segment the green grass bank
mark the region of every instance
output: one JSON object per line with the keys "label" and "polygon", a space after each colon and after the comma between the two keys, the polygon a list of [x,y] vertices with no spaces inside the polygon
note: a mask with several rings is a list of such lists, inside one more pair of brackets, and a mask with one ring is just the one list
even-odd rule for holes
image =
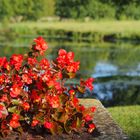
{"label": "green grass bank", "polygon": [[128,106],[112,107],[108,108],[108,109],[111,114],[113,118],[119,125],[130,138],[130,140],[139,140],[140,138],[140,105],[135,105],[137,106]]}
{"label": "green grass bank", "polygon": [[4,33],[2,32],[10,33],[10,35],[29,37],[34,36],[41,35],[49,39],[61,39],[71,41],[91,41],[89,42],[96,41],[103,41],[122,40],[140,40],[140,21],[92,21],[88,22],[72,21],[54,21],[52,22],[29,22],[13,23],[4,28],[0,27],[1,32],[0,34]]}

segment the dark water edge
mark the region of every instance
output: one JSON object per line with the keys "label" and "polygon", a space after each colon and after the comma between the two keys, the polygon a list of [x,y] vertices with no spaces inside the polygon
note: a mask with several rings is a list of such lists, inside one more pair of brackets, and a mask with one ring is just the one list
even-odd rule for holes
{"label": "dark water edge", "polygon": [[77,31],[69,30],[57,29],[39,28],[32,28],[24,26],[22,27],[15,26],[15,27],[4,28],[0,30],[0,40],[11,40],[17,38],[25,38],[23,39],[30,38],[34,38],[41,35],[49,41],[60,41],[79,42],[89,42],[87,43],[99,42],[103,41],[104,42],[108,42],[125,41],[136,41],[136,42],[140,40],[140,33],[136,33],[134,32],[130,33],[118,32],[107,32],[85,31]]}

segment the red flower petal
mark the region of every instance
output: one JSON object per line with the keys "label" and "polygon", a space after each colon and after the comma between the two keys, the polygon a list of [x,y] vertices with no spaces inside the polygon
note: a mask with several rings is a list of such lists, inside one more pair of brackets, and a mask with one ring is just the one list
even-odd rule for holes
{"label": "red flower petal", "polygon": [[45,122],[44,125],[45,128],[50,129],[54,126],[53,125],[51,122]]}

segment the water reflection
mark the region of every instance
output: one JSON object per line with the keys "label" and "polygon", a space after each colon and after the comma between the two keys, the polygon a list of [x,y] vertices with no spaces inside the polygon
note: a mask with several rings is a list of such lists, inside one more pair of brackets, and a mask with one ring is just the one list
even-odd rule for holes
{"label": "water reflection", "polygon": [[[88,44],[76,43],[72,42],[70,43],[60,42],[56,43],[54,42],[48,45],[50,46],[46,54],[47,58],[54,59],[57,55],[57,53],[60,48],[64,48],[68,51],[75,51],[75,59],[81,61],[81,67],[75,80],[73,81],[69,81],[69,83],[76,83],[81,77],[86,78],[90,76],[95,78],[94,89],[91,93],[88,89],[85,94],[79,96],[79,97],[92,98],[97,98],[101,100],[105,106],[121,105],[132,104],[140,104],[140,48],[139,44],[121,44],[114,43],[116,44],[110,43]],[[21,39],[5,44],[0,43],[0,56],[7,56],[8,58],[14,53],[22,54],[28,51],[30,49],[27,47],[32,41],[31,37],[30,39]]]}
{"label": "water reflection", "polygon": [[106,62],[98,62],[95,67],[95,68],[94,72],[92,76],[95,78],[102,77],[110,76],[117,75],[118,69],[118,67],[112,64],[110,64]]}

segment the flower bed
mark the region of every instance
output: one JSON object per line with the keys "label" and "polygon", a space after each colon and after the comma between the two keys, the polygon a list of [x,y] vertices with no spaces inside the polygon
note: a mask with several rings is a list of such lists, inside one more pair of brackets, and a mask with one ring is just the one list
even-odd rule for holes
{"label": "flower bed", "polygon": [[78,85],[70,85],[70,87],[65,87],[65,81],[70,78],[74,78],[76,73],[79,69],[80,61],[74,61],[74,52],[67,52],[66,50],[62,49],[59,50],[57,60],[50,61],[44,57],[44,53],[48,48],[47,44],[42,37],[36,38],[28,53],[23,55],[19,54],[13,54],[8,62],[7,57],[1,57],[0,60],[0,110],[0,133],[4,138],[8,135],[12,136],[12,132],[16,137],[16,134],[24,135],[27,133],[37,134],[49,136],[50,135],[57,135],[64,136],[65,134],[72,135],[83,132],[87,133],[91,133],[95,130],[95,126],[93,122],[93,117],[95,110],[95,106],[88,108],[81,104],[76,96],[76,93],[84,94],[86,87],[93,91],[93,77],[86,80],[81,79]]}

